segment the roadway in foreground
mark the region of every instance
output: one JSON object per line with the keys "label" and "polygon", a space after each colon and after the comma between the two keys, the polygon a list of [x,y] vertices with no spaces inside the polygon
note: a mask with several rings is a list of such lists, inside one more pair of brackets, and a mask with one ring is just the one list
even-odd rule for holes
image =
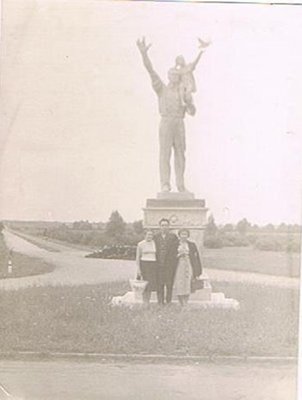
{"label": "roadway in foreground", "polygon": [[[19,399],[28,400],[167,400],[190,400],[296,400],[296,378],[297,370],[296,363],[209,363],[189,364],[147,363],[69,361],[63,360],[49,361],[20,361],[0,360],[0,383],[12,394]],[[6,399],[5,395],[0,395],[0,399]]]}

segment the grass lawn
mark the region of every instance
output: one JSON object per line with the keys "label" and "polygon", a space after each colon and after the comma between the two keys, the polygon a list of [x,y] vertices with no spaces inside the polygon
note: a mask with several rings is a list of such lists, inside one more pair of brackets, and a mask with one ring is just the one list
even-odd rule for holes
{"label": "grass lawn", "polygon": [[[2,235],[0,233],[0,279],[11,278],[16,278],[47,273],[52,271],[54,268],[54,266],[48,264],[42,260],[37,258],[32,258],[21,254],[16,252],[12,252],[10,256]],[[11,259],[13,268],[12,269],[12,273],[8,274],[8,262],[9,258]]]}
{"label": "grass lawn", "polygon": [[159,308],[156,304],[148,309],[130,309],[110,306],[109,302],[113,295],[124,294],[130,287],[124,282],[108,284],[76,287],[54,287],[21,289],[17,291],[0,291],[0,311],[1,315],[0,334],[0,351],[43,351],[121,353],[192,355],[253,355],[296,356],[298,335],[298,291],[291,289],[280,289],[260,287],[255,285],[215,283],[214,291],[222,291],[229,297],[234,297],[240,301],[241,307],[240,311],[226,310],[198,310],[182,309],[177,305]]}
{"label": "grass lawn", "polygon": [[231,270],[250,272],[254,272],[273,275],[292,277],[300,277],[300,254],[296,253],[292,253],[269,251],[263,251],[251,248],[252,247],[226,247],[221,249],[204,249],[203,256],[203,261],[204,267],[211,269],[212,268]]}

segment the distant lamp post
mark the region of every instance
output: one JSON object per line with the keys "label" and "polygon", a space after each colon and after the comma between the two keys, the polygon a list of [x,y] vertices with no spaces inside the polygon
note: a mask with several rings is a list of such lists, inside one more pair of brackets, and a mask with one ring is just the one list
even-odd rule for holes
{"label": "distant lamp post", "polygon": [[8,274],[12,274],[13,268],[11,259],[9,259],[8,264]]}

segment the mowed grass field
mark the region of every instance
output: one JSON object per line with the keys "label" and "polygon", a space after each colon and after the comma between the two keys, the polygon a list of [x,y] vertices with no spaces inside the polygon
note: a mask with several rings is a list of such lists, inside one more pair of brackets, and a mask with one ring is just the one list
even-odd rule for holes
{"label": "mowed grass field", "polygon": [[160,307],[155,304],[146,309],[142,308],[131,309],[109,305],[113,295],[123,294],[129,290],[129,284],[124,282],[89,286],[85,285],[78,287],[50,287],[21,289],[17,291],[0,291],[0,311],[1,315],[0,334],[0,348],[2,352],[32,351],[47,352],[51,351],[68,352],[92,352],[105,353],[191,355],[225,355],[296,356],[298,341],[298,307],[299,291],[294,289],[283,289],[242,284],[215,283],[214,290],[224,292],[227,296],[238,299],[241,305],[240,310],[204,310],[181,308],[178,304]]}
{"label": "mowed grass field", "polygon": [[300,277],[300,253],[292,253],[272,251],[264,251],[255,249],[251,247],[225,247],[221,249],[204,249],[202,256],[204,267],[211,269],[213,268],[249,272],[254,272],[272,275],[292,277]]}
{"label": "mowed grass field", "polygon": [[[191,355],[225,355],[296,356],[298,340],[298,313],[299,291],[295,289],[277,288],[235,283],[213,282],[214,292],[221,292],[240,301],[240,310],[199,310],[183,309],[176,304],[169,307],[159,308],[156,304],[147,309],[129,309],[110,306],[110,302],[113,296],[123,294],[130,289],[127,281],[96,285],[84,285],[76,287],[36,287],[11,291],[0,291],[0,348],[2,352],[37,351],[120,353]],[[259,251],[248,248],[225,248],[217,250],[205,249],[203,257],[205,267],[258,272],[289,276],[299,276],[299,255]],[[49,272],[53,268],[40,260],[13,253],[13,277]],[[7,250],[1,236],[0,241],[2,278],[7,277]]]}

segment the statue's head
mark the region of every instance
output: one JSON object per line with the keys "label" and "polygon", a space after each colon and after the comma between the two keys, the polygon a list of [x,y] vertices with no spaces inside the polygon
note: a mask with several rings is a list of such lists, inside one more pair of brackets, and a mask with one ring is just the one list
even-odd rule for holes
{"label": "statue's head", "polygon": [[177,66],[184,67],[186,65],[184,57],[182,55],[178,55],[180,56],[177,56],[175,62]]}
{"label": "statue's head", "polygon": [[168,78],[169,82],[174,84],[179,83],[180,79],[180,75],[176,68],[171,68],[170,70],[169,68],[168,74]]}

